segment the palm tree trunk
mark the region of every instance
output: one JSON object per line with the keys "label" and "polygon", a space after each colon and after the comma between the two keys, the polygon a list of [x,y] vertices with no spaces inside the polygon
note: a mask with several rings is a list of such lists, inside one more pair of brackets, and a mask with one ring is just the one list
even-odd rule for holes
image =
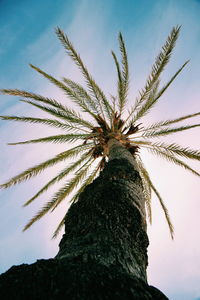
{"label": "palm tree trunk", "polygon": [[138,170],[136,161],[129,151],[117,140],[113,139],[108,143],[109,151],[109,161],[100,175],[93,183],[86,187],[84,191],[80,196],[78,201],[71,206],[67,214],[65,222],[65,233],[60,243],[60,249],[55,259],[62,259],[66,258],[77,259],[84,262],[94,262],[109,267],[117,267],[120,272],[125,272],[147,282],[146,269],[148,263],[147,254],[148,238],[146,232],[145,201],[144,200],[142,182]]}
{"label": "palm tree trunk", "polygon": [[59,299],[82,300],[108,300],[112,299],[119,300],[168,300],[165,295],[157,289],[148,285],[146,276],[148,239],[146,229],[143,189],[136,162],[130,153],[118,142],[113,140],[109,142],[109,161],[100,175],[93,183],[86,187],[84,191],[80,196],[78,201],[71,206],[67,214],[65,222],[65,233],[60,243],[60,249],[55,259],[39,260],[35,264],[28,265],[14,266],[0,276],[0,293],[3,299],[31,299],[35,300],[42,299],[55,300]]}

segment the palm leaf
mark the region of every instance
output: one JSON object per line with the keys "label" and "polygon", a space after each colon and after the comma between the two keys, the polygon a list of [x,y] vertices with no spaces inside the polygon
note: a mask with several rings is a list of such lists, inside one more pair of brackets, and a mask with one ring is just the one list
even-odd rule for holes
{"label": "palm leaf", "polygon": [[61,230],[64,225],[67,213],[67,211],[64,216],[61,220],[57,227],[52,236],[52,239],[58,238],[57,237],[59,234]]}
{"label": "palm leaf", "polygon": [[167,39],[167,40],[163,46],[161,51],[157,57],[150,74],[147,79],[144,89],[141,90],[140,95],[136,100],[134,105],[130,111],[125,123],[129,120],[133,113],[137,111],[143,103],[145,100],[149,99],[149,95],[153,88],[154,88],[155,84],[159,79],[160,75],[169,61],[170,58],[180,31],[180,26],[176,26],[178,27],[173,27],[171,32]]}
{"label": "palm leaf", "polygon": [[[101,165],[101,160],[100,163],[98,165],[88,177],[84,182],[82,186],[81,186],[77,192],[70,201],[71,203],[72,201],[72,203],[76,201],[80,194],[82,193],[86,186],[90,184],[97,175],[97,174],[99,170]],[[54,232],[52,238],[53,239],[57,237],[60,232],[60,231],[64,225],[65,220],[67,213],[65,215]]]}
{"label": "palm leaf", "polygon": [[165,205],[164,202],[161,197],[159,193],[155,187],[150,179],[149,177],[149,183],[152,189],[156,195],[159,200],[160,203],[165,215],[167,223],[168,223],[169,228],[172,240],[174,237],[174,229],[171,221],[170,218],[168,211],[168,210]]}
{"label": "palm leaf", "polygon": [[0,92],[3,94],[11,95],[16,96],[20,96],[24,98],[28,98],[31,99],[48,104],[61,110],[66,111],[68,108],[60,103],[54,99],[49,98],[42,96],[38,94],[28,92],[23,90],[13,89],[0,89]]}
{"label": "palm leaf", "polygon": [[67,122],[73,123],[77,125],[84,126],[91,129],[94,127],[92,123],[83,119],[77,114],[74,111],[70,110],[64,110],[66,111],[59,110],[45,106],[37,104],[31,101],[23,100],[20,101],[27,103],[40,109],[46,112],[64,120]]}
{"label": "palm leaf", "polygon": [[79,130],[87,132],[87,131],[81,128],[76,128],[78,127],[73,126],[70,124],[62,123],[56,120],[49,119],[37,118],[27,117],[21,116],[23,117],[13,116],[0,116],[0,119],[5,120],[14,121],[25,122],[30,123],[37,124],[37,123],[46,125],[58,128],[69,131],[71,130],[76,131],[74,130]]}
{"label": "palm leaf", "polygon": [[0,188],[7,188],[13,185],[17,184],[21,182],[29,179],[45,170],[45,169],[54,165],[62,161],[75,156],[83,150],[81,149],[84,149],[88,147],[88,145],[80,145],[60,153],[54,157],[43,162],[24,171],[16,176],[15,176],[5,183],[0,185]]}
{"label": "palm leaf", "polygon": [[199,114],[200,116],[200,112],[192,114],[191,114],[180,117],[175,119],[162,121],[154,123],[148,126],[143,129],[139,130],[138,133],[141,132],[150,130],[155,129],[160,129],[160,127],[161,127],[173,124],[179,122],[180,122],[187,119],[198,116]]}
{"label": "palm leaf", "polygon": [[187,64],[188,64],[189,60],[185,62],[180,68],[165,85],[158,93],[156,99],[159,99],[162,95],[167,89],[179,74]]}
{"label": "palm leaf", "polygon": [[104,158],[102,159],[101,160],[97,166],[93,171],[88,177],[89,178],[86,178],[83,184],[74,196],[70,201],[70,202],[74,203],[78,198],[79,196],[85,188],[88,185],[92,182],[97,175],[101,167],[102,162],[104,159]]}
{"label": "palm leaf", "polygon": [[158,101],[157,96],[157,92],[160,81],[158,80],[157,80],[154,85],[154,86],[149,94],[148,99],[146,101],[140,108],[136,113],[134,117],[132,119],[129,125],[133,124],[148,113],[150,110],[156,103]]}
{"label": "palm leaf", "polygon": [[150,178],[148,173],[144,165],[139,157],[137,157],[137,161],[140,175],[142,180],[143,186],[143,190],[146,202],[147,211],[150,224],[152,224],[152,218],[151,201],[151,187],[149,182],[149,178]]}
{"label": "palm leaf", "polygon": [[63,80],[65,83],[66,84],[81,97],[82,97],[87,104],[89,108],[93,111],[93,113],[99,114],[99,110],[98,107],[95,102],[92,98],[83,87],[79,84],[69,79],[64,77]]}
{"label": "palm leaf", "polygon": [[55,78],[49,74],[48,74],[39,68],[30,64],[31,67],[41,74],[50,81],[54,84],[59,88],[65,92],[67,96],[69,96],[71,100],[77,104],[83,111],[89,113],[93,118],[94,116],[94,115],[88,108],[86,104],[80,96],[71,89],[64,84],[60,81]]}
{"label": "palm leaf", "polygon": [[124,106],[123,103],[123,85],[122,74],[121,72],[119,63],[116,56],[114,52],[112,51],[111,53],[112,55],[116,66],[118,78],[118,102],[119,112],[122,113],[123,107]]}
{"label": "palm leaf", "polygon": [[51,201],[47,202],[43,208],[30,220],[24,228],[23,231],[27,230],[32,225],[41,218],[47,213],[51,210],[53,211],[62,200],[68,196],[86,175],[90,165],[87,166],[79,172],[77,174],[70,182],[65,184],[58,192],[56,192]]}
{"label": "palm leaf", "polygon": [[64,135],[59,135],[44,137],[42,138],[29,140],[20,142],[12,143],[8,143],[8,145],[17,145],[22,144],[39,143],[47,142],[58,143],[72,142],[82,139],[80,140],[84,140],[87,138],[91,137],[91,134],[62,134]]}
{"label": "palm leaf", "polygon": [[[74,163],[69,166],[68,166],[52,179],[41,189],[30,199],[28,201],[27,200],[23,206],[26,206],[30,204],[31,203],[43,193],[49,189],[52,185],[58,182],[68,175],[71,172],[75,169],[87,159],[90,154],[91,151],[87,151],[89,152],[83,154],[80,159],[74,162]],[[84,150],[86,150],[85,148]]]}
{"label": "palm leaf", "polygon": [[158,131],[156,130],[148,131],[143,134],[143,137],[151,137],[151,138],[159,136],[164,136],[174,133],[186,130],[193,128],[198,127],[200,126],[200,124],[193,124],[195,125],[190,125],[184,126],[173,128],[166,128],[162,130]]}
{"label": "palm leaf", "polygon": [[147,149],[152,153],[165,159],[168,161],[169,161],[177,165],[182,167],[191,172],[195,175],[200,176],[200,174],[185,163],[174,156],[174,155],[166,153],[166,152],[161,151],[154,148],[153,149],[149,148]]}
{"label": "palm leaf", "polygon": [[126,98],[128,93],[129,77],[129,71],[127,54],[125,44],[121,33],[119,33],[119,37],[118,38],[119,42],[119,46],[121,54],[122,70],[122,87],[121,98],[119,103],[120,113],[121,114],[126,104]]}
{"label": "palm leaf", "polygon": [[93,95],[96,100],[97,105],[101,106],[100,107],[101,113],[105,121],[105,118],[103,108],[104,106],[105,112],[106,112],[109,119],[111,118],[111,115],[112,109],[102,90],[100,88],[89,73],[82,60],[80,56],[76,51],[66,35],[59,29],[61,28],[56,28],[56,33],[62,44],[66,50],[68,54],[74,61],[80,69],[83,74],[89,88]]}
{"label": "palm leaf", "polygon": [[200,151],[198,150],[191,149],[187,147],[186,148],[179,145],[175,143],[168,144],[161,142],[154,143],[150,141],[134,141],[133,144],[145,147],[149,147],[153,149],[161,150],[162,151],[166,151],[167,154],[174,154],[180,156],[185,157],[189,159],[200,160]]}

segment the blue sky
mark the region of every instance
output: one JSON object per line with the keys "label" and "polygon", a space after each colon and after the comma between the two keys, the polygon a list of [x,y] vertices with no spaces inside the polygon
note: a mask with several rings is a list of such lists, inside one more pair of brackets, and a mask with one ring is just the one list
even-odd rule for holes
{"label": "blue sky", "polygon": [[[0,87],[23,89],[62,99],[60,92],[43,79],[27,65],[31,63],[42,68],[46,71],[59,77],[65,76],[83,82],[80,73],[65,54],[54,32],[55,26],[60,26],[69,36],[96,80],[107,93],[115,93],[116,83],[116,76],[110,52],[117,49],[117,33],[122,32],[127,46],[131,75],[130,102],[134,99],[139,89],[143,86],[154,60],[172,27],[177,24],[182,25],[181,34],[171,61],[162,78],[164,83],[187,59],[191,61],[148,118],[154,121],[200,111],[199,96],[200,64],[200,23],[199,19],[200,1],[194,0],[143,0],[137,1],[101,0],[47,1],[22,1],[2,0],[0,4]],[[200,237],[198,231],[200,227],[199,211],[200,207],[198,189],[199,179],[176,167],[144,153],[143,159],[155,183],[167,204],[175,227],[175,241],[171,241],[164,218],[157,201],[153,197],[153,224],[149,229],[150,242],[148,275],[149,283],[161,289],[172,300],[196,300],[200,295],[199,283],[200,279]],[[0,191],[0,272],[5,272],[12,264],[31,263],[37,259],[52,257],[57,254],[59,238],[53,242],[50,238],[66,204],[53,215],[48,216],[36,224],[27,232],[21,234],[21,229],[47,198],[41,198],[29,208],[21,208],[22,204],[52,175],[52,171],[7,191]],[[60,151],[61,146],[23,146],[9,147],[5,143],[44,135],[49,132],[46,128],[26,125],[1,121],[0,125],[1,167],[1,182],[30,166],[43,160]],[[38,111],[28,107],[13,97],[1,96],[0,105],[0,114],[29,115],[38,115]],[[200,148],[199,129],[195,129],[177,135],[172,139],[183,145],[189,145],[194,148]],[[192,166],[198,171],[200,167],[196,162]]]}

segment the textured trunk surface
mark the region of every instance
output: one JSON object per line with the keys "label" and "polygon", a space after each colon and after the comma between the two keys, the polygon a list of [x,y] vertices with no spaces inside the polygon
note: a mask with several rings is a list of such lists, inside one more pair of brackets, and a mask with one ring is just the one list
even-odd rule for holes
{"label": "textured trunk surface", "polygon": [[101,264],[108,267],[112,266],[116,266],[120,271],[128,273],[146,281],[147,254],[148,238],[146,233],[145,212],[142,183],[140,178],[135,159],[132,156],[120,143],[115,140],[110,145],[110,152],[109,161],[100,175],[92,184],[88,186],[80,196],[79,201],[71,206],[68,212],[65,224],[65,233],[60,244],[60,251],[56,257],[57,259],[72,258],[76,257],[84,262],[91,261]]}
{"label": "textured trunk surface", "polygon": [[109,144],[110,152],[109,161],[100,175],[94,182],[85,188],[84,192],[80,195],[79,200],[70,207],[65,222],[65,232],[60,243],[60,250],[54,259],[39,261],[31,265],[24,265],[17,267],[13,267],[0,277],[0,292],[4,299],[60,299],[78,299],[82,300],[97,299],[101,300],[108,299],[162,300],[167,299],[160,291],[153,287],[149,286],[147,282],[146,269],[148,262],[147,256],[148,238],[146,233],[145,206],[142,183],[139,174],[136,161],[128,151],[116,141],[112,140]]}

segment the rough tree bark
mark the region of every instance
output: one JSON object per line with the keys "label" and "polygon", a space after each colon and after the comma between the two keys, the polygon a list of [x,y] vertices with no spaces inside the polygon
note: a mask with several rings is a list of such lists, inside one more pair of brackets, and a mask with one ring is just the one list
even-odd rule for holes
{"label": "rough tree bark", "polygon": [[137,167],[136,159],[116,140],[110,140],[109,145],[109,161],[100,175],[94,182],[85,188],[78,201],[71,206],[67,214],[65,222],[65,232],[59,246],[59,251],[54,259],[37,261],[36,264],[13,267],[5,273],[0,276],[0,293],[4,299],[46,299],[97,299],[101,300],[108,299],[162,300],[167,299],[158,289],[148,285],[147,280],[146,269],[148,264],[147,249],[149,243],[146,231],[145,202],[143,194],[142,182]]}

